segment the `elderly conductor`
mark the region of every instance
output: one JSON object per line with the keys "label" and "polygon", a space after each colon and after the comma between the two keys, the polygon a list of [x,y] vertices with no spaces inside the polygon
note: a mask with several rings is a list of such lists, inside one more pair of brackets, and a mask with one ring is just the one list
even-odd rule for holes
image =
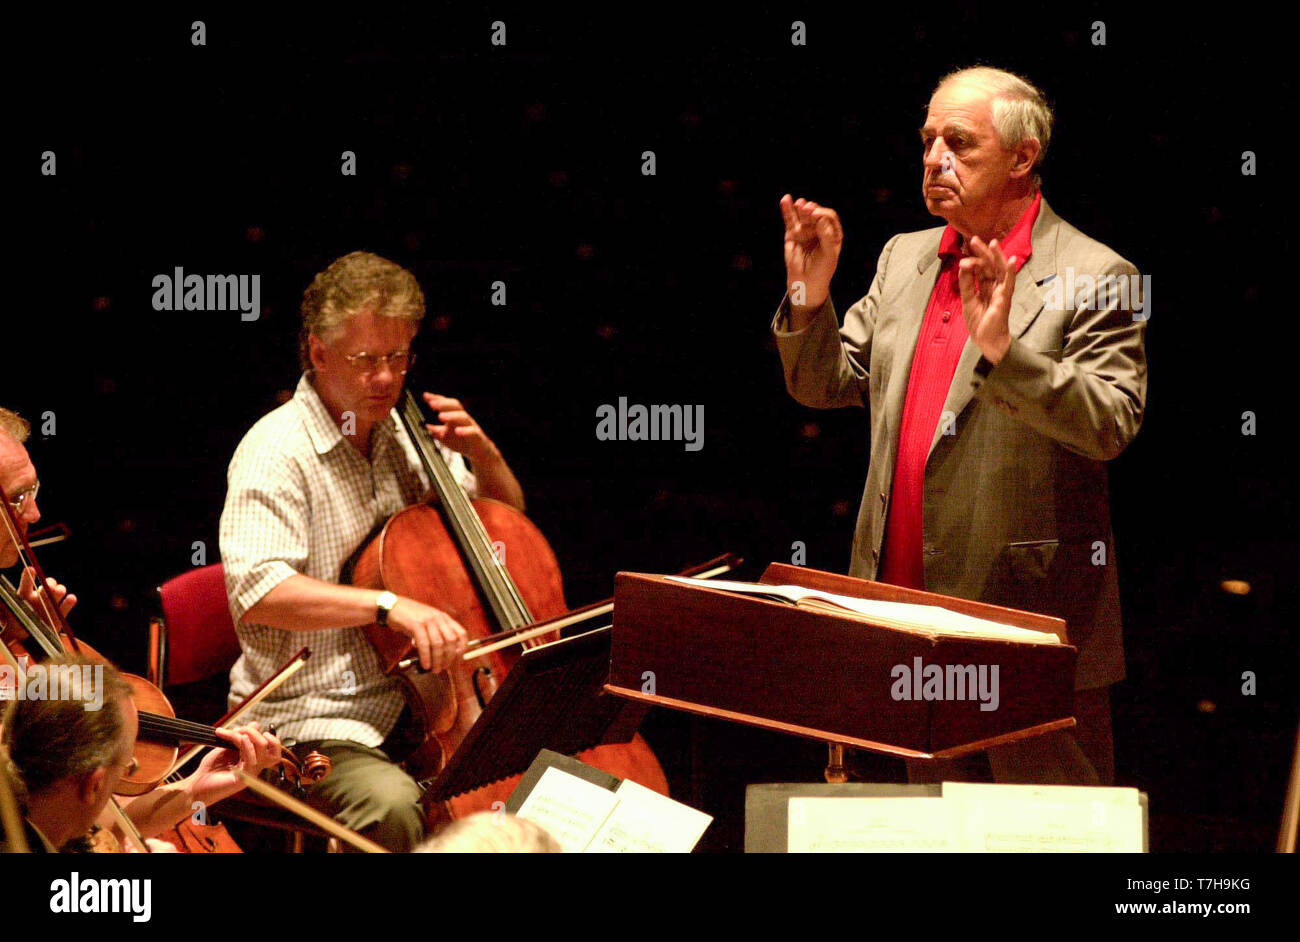
{"label": "elderly conductor", "polygon": [[851,575],[1064,617],[1078,651],[1075,728],[988,750],[987,758],[908,764],[912,781],[988,777],[1000,782],[1107,784],[1114,779],[1108,686],[1124,678],[1116,560],[1109,516],[1106,462],[1123,452],[1142,423],[1146,389],[1144,338],[1150,294],[1139,295],[1136,267],[1061,219],[1042,197],[1038,172],[1051,135],[1052,114],[1040,90],[1009,72],[982,67],[951,73],[933,91],[923,129],[923,195],[928,210],[948,225],[894,236],[884,245],[868,294],[848,308],[841,327],[828,293],[844,238],[838,213],[812,201],[782,197],[788,289],[773,323],[788,390],[800,403],[817,408],[868,406],[870,415],[870,459],[852,552]]}

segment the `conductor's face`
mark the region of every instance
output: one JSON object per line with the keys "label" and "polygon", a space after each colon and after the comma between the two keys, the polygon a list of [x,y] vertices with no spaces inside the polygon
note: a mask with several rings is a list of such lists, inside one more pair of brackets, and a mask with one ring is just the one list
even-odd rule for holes
{"label": "conductor's face", "polygon": [[357,434],[367,434],[372,427],[385,419],[400,397],[416,328],[409,321],[362,312],[347,319],[341,328],[325,340],[313,334],[309,339],[310,358],[315,371],[315,387],[335,420],[343,424],[349,411],[354,417]]}
{"label": "conductor's face", "polygon": [[1016,159],[1015,152],[1003,146],[993,123],[992,97],[988,91],[974,84],[951,83],[937,91],[931,99],[921,135],[924,151],[923,194],[928,211],[942,217],[965,234],[982,232],[989,220],[997,218],[1006,198]]}

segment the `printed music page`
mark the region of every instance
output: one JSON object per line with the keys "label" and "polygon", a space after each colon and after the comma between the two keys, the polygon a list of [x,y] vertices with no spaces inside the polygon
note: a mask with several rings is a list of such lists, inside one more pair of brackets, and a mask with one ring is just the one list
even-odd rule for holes
{"label": "printed music page", "polygon": [[564,852],[582,852],[620,800],[615,793],[556,768],[547,768],[519,809],[518,816],[534,822],[550,833],[560,844]]}
{"label": "printed music page", "polygon": [[922,633],[932,637],[958,637],[1052,645],[1062,643],[1055,634],[1023,628],[963,614],[940,606],[866,599],[826,592],[801,586],[738,582],[712,579],[705,580],[686,577],[668,576],[669,581],[746,594],[789,603],[826,612],[857,616],[874,624]]}
{"label": "printed music page", "polygon": [[692,851],[713,819],[707,814],[663,796],[632,781],[624,780],[615,791],[619,804],[605,821],[587,848],[588,853],[688,853]]}
{"label": "printed music page", "polygon": [[963,849],[972,852],[1143,852],[1143,822],[1138,790],[1129,788],[999,785],[944,782],[942,788],[943,798],[957,806],[963,823]]}
{"label": "printed music page", "polygon": [[942,798],[874,797],[795,797],[788,800],[788,852],[846,853],[865,852],[914,853],[961,851],[960,830],[956,806]]}

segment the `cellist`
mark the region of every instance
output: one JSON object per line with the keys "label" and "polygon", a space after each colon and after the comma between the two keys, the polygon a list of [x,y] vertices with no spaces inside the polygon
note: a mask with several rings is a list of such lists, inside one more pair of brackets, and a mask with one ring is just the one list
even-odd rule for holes
{"label": "cellist", "polygon": [[[339,584],[342,566],[376,528],[406,506],[427,500],[431,491],[409,439],[400,431],[395,409],[414,356],[410,349],[425,313],[424,296],[415,277],[403,267],[370,253],[352,252],[317,274],[303,296],[300,359],[304,370],[292,399],[259,420],[241,441],[228,468],[228,490],[219,527],[228,598],[244,652],[231,673],[232,701],[247,694],[310,634],[312,661],[277,695],[258,707],[255,717],[333,760],[332,774],[310,792],[308,801],[345,825],[393,851],[409,851],[425,836],[416,782],[388,758],[405,702],[396,679],[384,675],[360,627],[378,622],[411,637],[427,670],[443,670],[465,651],[466,629],[441,610],[395,594]],[[439,424],[427,426],[457,479],[471,496],[494,498],[523,511],[523,491],[499,450],[456,399],[425,394],[425,402],[439,414]]]}

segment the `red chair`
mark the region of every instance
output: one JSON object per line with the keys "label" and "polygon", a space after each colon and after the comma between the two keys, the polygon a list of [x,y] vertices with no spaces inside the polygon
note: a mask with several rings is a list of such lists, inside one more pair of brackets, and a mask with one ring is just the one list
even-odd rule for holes
{"label": "red chair", "polygon": [[[242,652],[228,605],[222,564],[218,563],[190,570],[169,580],[158,588],[162,615],[150,621],[149,680],[166,691],[211,680],[228,673]],[[325,832],[251,793],[243,793],[220,803],[222,817],[286,831],[290,837],[292,851],[302,851],[304,833],[329,839]]]}
{"label": "red chair", "polygon": [[159,588],[162,615],[150,624],[150,670],[153,682],[159,686],[170,687],[206,680],[220,673],[228,673],[240,655],[240,646],[228,605],[222,564],[218,563],[191,570],[169,580]]}

